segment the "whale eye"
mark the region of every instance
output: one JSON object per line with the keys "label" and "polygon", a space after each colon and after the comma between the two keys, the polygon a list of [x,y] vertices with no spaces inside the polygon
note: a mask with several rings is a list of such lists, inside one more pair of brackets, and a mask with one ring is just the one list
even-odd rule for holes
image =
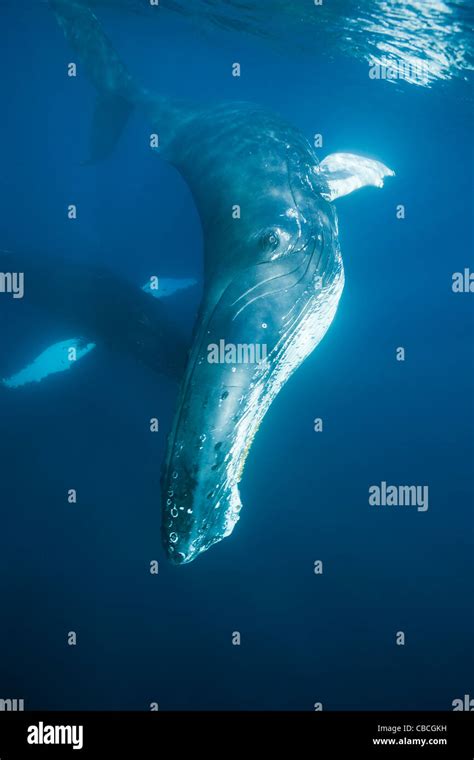
{"label": "whale eye", "polygon": [[260,240],[260,244],[263,250],[270,251],[274,251],[279,246],[280,242],[280,236],[276,230],[271,230],[266,232],[261,236]]}

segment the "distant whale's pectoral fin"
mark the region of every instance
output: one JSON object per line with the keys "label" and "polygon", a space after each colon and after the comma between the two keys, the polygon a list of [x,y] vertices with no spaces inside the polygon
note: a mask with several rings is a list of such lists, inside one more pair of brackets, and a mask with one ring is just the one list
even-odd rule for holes
{"label": "distant whale's pectoral fin", "polygon": [[198,284],[196,279],[186,278],[181,279],[177,278],[164,278],[152,277],[142,286],[142,290],[157,299],[164,298],[171,296],[180,291],[188,289]]}
{"label": "distant whale's pectoral fin", "polygon": [[1,384],[6,388],[15,389],[33,382],[39,382],[53,374],[68,370],[95,348],[95,344],[76,337],[56,343],[48,347],[27,366],[9,377],[2,380]]}
{"label": "distant whale's pectoral fin", "polygon": [[346,153],[334,153],[326,157],[319,165],[316,170],[323,180],[326,186],[320,194],[327,200],[332,201],[363,187],[368,186],[383,187],[385,177],[394,175],[396,173],[378,161],[354,154]]}

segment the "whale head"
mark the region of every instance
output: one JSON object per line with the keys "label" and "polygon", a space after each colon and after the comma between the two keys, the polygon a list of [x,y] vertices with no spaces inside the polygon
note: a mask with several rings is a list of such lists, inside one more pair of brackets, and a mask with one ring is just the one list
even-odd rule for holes
{"label": "whale head", "polygon": [[[285,382],[319,343],[334,318],[344,282],[342,259],[338,241],[337,218],[327,178],[307,141],[290,127],[278,128],[267,119],[257,127],[259,114],[240,123],[234,113],[228,154],[225,149],[225,130],[220,131],[220,160],[205,167],[194,164],[194,175],[187,174],[202,219],[205,245],[205,289],[167,449],[162,479],[164,505],[161,537],[170,560],[177,564],[187,563],[232,532],[240,514],[241,502],[238,486],[252,441],[267,410]],[[225,155],[232,155],[232,162],[225,161]]]}

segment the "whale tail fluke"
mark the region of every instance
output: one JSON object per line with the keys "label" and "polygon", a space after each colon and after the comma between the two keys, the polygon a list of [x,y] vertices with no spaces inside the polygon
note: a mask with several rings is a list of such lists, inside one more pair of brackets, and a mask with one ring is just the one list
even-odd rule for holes
{"label": "whale tail fluke", "polygon": [[[154,129],[159,128],[159,148],[164,149],[172,140],[177,130],[193,117],[198,109],[196,105],[162,96],[136,84],[103,29],[101,24],[85,0],[47,0],[68,42],[76,53],[89,79],[97,91],[97,97],[90,140],[89,157],[83,164],[91,164],[103,160],[111,155],[121,136],[131,114],[136,107],[140,107],[152,124]],[[158,149],[158,144],[152,148]]]}
{"label": "whale tail fluke", "polygon": [[99,21],[91,9],[80,0],[49,0],[49,4],[68,42],[78,55],[88,77],[97,91],[97,97],[90,140],[89,159],[84,163],[95,163],[110,156],[123,132],[128,119],[141,95],[141,91],[131,76],[103,30]]}
{"label": "whale tail fluke", "polygon": [[119,96],[111,96],[99,96],[96,101],[91,132],[89,142],[89,157],[82,165],[89,165],[94,164],[109,157],[113,152],[123,132],[134,105]]}

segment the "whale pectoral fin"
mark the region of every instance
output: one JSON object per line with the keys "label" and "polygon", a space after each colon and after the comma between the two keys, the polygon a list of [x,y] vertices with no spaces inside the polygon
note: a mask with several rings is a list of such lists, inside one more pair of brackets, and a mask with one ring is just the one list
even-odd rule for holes
{"label": "whale pectoral fin", "polygon": [[358,189],[367,186],[383,187],[385,177],[394,175],[396,173],[378,161],[354,154],[346,153],[333,153],[326,157],[315,170],[321,175],[327,187],[320,193],[326,200],[333,201]]}
{"label": "whale pectoral fin", "polygon": [[95,344],[76,337],[53,344],[40,353],[31,363],[16,373],[0,381],[3,386],[11,389],[15,389],[33,382],[39,382],[51,375],[68,370],[78,361],[88,354],[95,348]]}
{"label": "whale pectoral fin", "polygon": [[160,278],[153,276],[142,286],[142,290],[155,298],[159,299],[166,298],[175,294],[180,291],[188,289],[198,284],[196,279],[186,278]]}

